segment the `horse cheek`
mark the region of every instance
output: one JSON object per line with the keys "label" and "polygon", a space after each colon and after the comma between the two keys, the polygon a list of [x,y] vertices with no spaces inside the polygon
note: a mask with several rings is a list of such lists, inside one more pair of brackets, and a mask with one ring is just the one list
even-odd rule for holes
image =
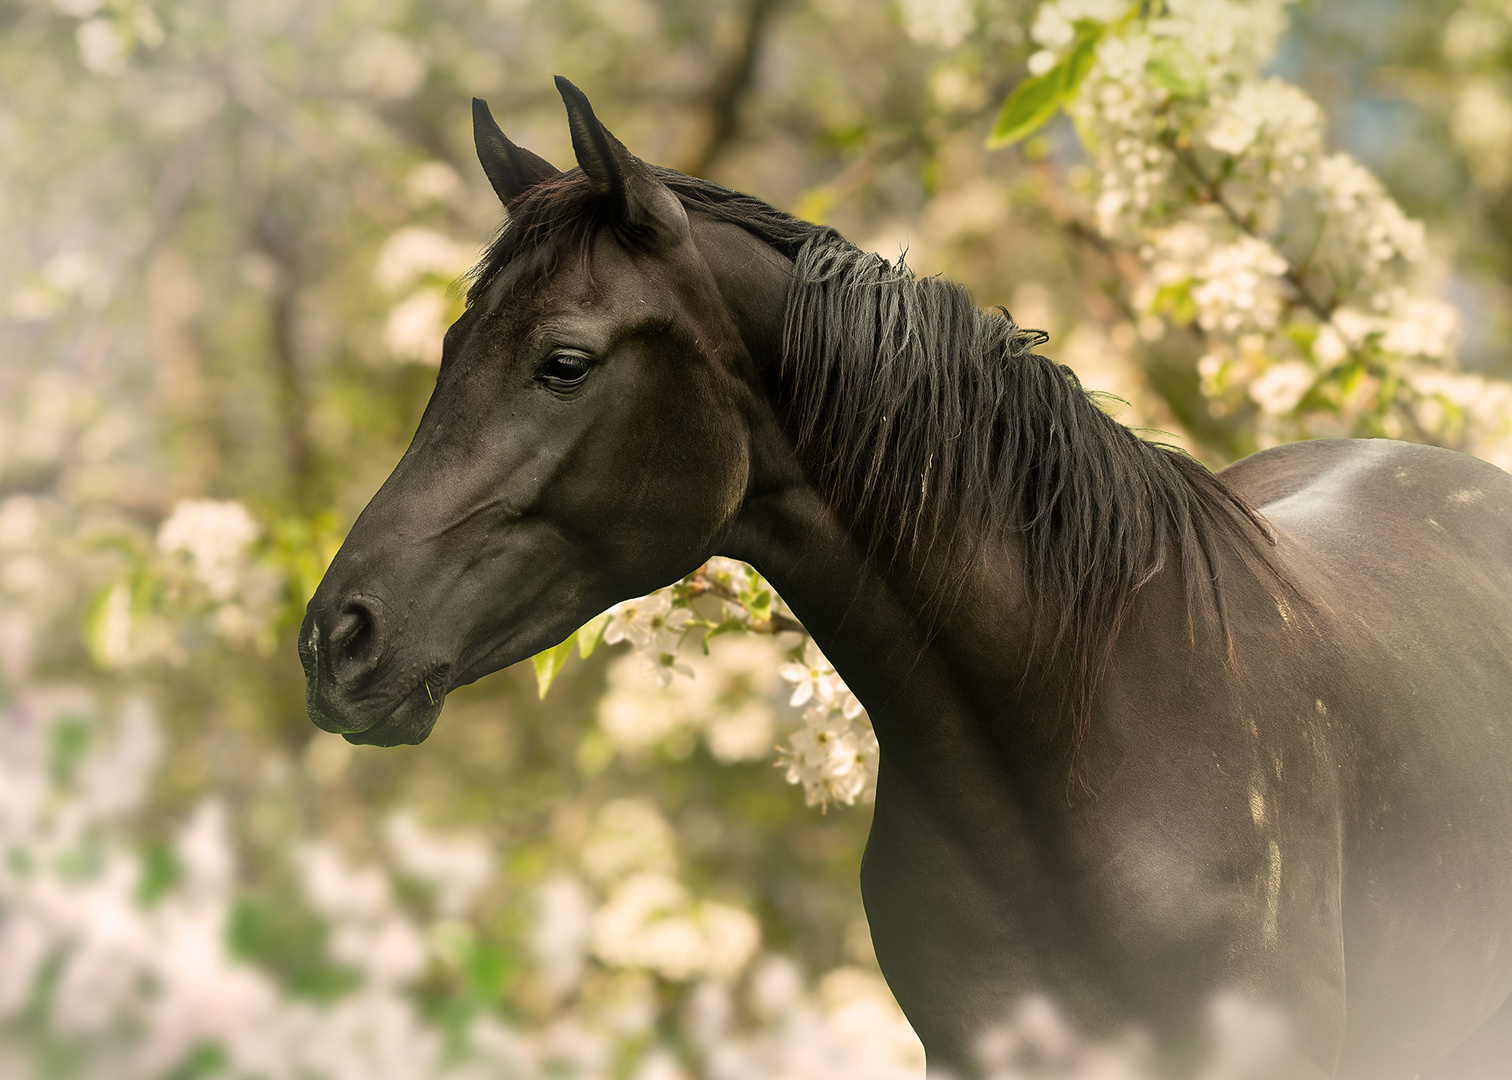
{"label": "horse cheek", "polygon": [[712,409],[707,413],[696,443],[690,447],[689,461],[682,478],[684,506],[696,509],[697,560],[701,562],[712,554],[744,504],[750,481],[750,438],[745,423],[736,414]]}

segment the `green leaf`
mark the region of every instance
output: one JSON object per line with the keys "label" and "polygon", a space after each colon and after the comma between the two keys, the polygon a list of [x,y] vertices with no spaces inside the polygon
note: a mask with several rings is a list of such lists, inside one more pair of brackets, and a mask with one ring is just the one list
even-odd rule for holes
{"label": "green leaf", "polygon": [[769,589],[757,586],[749,589],[741,590],[739,594],[740,601],[754,621],[763,622],[770,622],[773,616],[774,600],[773,594]]}
{"label": "green leaf", "polygon": [[535,655],[531,660],[537,677],[539,698],[544,699],[552,683],[564,665],[576,641],[576,633],[558,645]]}
{"label": "green leaf", "polygon": [[1100,24],[1082,19],[1076,25],[1076,39],[1068,55],[1043,75],[1025,78],[1009,96],[986,142],[987,149],[995,149],[1021,141],[1043,126],[1079,87],[1096,62],[1096,46],[1107,29]]}
{"label": "green leaf", "polygon": [[1019,83],[1008,97],[986,142],[987,149],[997,149],[1020,141],[1034,132],[1051,118],[1062,102],[1062,90],[1066,73],[1066,62],[1062,61],[1043,75],[1029,77]]}
{"label": "green leaf", "polygon": [[818,186],[804,193],[797,202],[794,212],[796,217],[821,225],[826,222],[838,200],[838,193],[831,186]]}
{"label": "green leaf", "polygon": [[1084,23],[1078,26],[1078,38],[1071,52],[1060,66],[1064,68],[1063,82],[1060,93],[1061,101],[1068,99],[1078,90],[1082,82],[1090,71],[1096,59],[1096,47],[1102,35],[1102,28],[1096,24]]}
{"label": "green leaf", "polygon": [[263,889],[237,898],[226,931],[233,953],[255,961],[273,972],[292,997],[330,1002],[348,992],[362,981],[355,971],[336,965],[327,959],[325,944],[328,927],[323,919],[282,895]]}
{"label": "green leaf", "polygon": [[515,973],[521,966],[521,958],[516,952],[502,943],[483,941],[475,944],[465,966],[468,987],[474,997],[486,1002],[491,1002],[503,995]]}
{"label": "green leaf", "polygon": [[1146,71],[1154,82],[1173,96],[1179,98],[1193,98],[1202,95],[1206,88],[1206,74],[1201,62],[1176,41],[1168,39],[1160,39],[1155,42],[1146,65]]}
{"label": "green leaf", "polygon": [[714,625],[707,630],[702,647],[706,656],[709,651],[708,642],[715,637],[732,632],[749,630],[748,624],[741,620],[733,618],[728,618]]}
{"label": "green leaf", "polygon": [[151,842],[145,848],[141,863],[141,872],[136,891],[137,902],[143,906],[152,906],[182,879],[182,868],[173,847],[161,842]]}
{"label": "green leaf", "polygon": [[575,639],[580,655],[585,659],[591,656],[602,640],[606,629],[611,617],[609,612],[605,612],[592,619],[576,632]]}
{"label": "green leaf", "polygon": [[51,732],[51,749],[49,773],[54,784],[61,787],[72,784],[77,770],[96,734],[97,724],[89,717],[82,714],[69,714],[56,723]]}
{"label": "green leaf", "polygon": [[1163,315],[1175,326],[1188,326],[1197,318],[1197,307],[1192,295],[1192,284],[1189,280],[1177,283],[1164,286],[1157,292],[1150,310],[1156,314]]}

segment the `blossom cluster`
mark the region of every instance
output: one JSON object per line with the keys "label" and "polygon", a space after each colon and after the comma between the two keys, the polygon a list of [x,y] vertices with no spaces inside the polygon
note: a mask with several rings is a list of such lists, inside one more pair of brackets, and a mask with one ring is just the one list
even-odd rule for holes
{"label": "blossom cluster", "polygon": [[[421,930],[396,902],[388,878],[375,870],[351,871],[330,848],[315,842],[303,853],[306,903],[330,917],[329,959],[360,974],[353,993],[323,1006],[289,995],[273,976],[237,955],[229,941],[240,876],[226,808],[213,798],[204,802],[183,822],[167,852],[152,856],[133,843],[129,827],[150,789],[164,745],[150,708],[140,699],[126,703],[113,723],[83,691],[32,689],[20,694],[0,715],[0,851],[0,1018],[7,1022],[6,1061],[30,1075],[48,1036],[70,1040],[79,1056],[122,1078],[163,1077],[213,1044],[221,1063],[216,1076],[409,1078],[443,1075],[443,1041],[403,992],[431,963]],[[442,883],[445,888],[477,887],[476,873]]]}
{"label": "blossom cluster", "polygon": [[759,923],[745,910],[728,904],[697,900],[676,875],[675,844],[671,828],[655,808],[643,800],[620,799],[601,806],[581,857],[582,870],[603,893],[604,901],[587,922],[586,944],[594,956],[613,968],[648,971],[678,982],[701,977],[729,980],[739,975],[754,956],[760,941]]}
{"label": "blossom cluster", "polygon": [[243,504],[234,500],[181,499],[158,528],[153,552],[136,568],[108,588],[97,606],[90,633],[95,658],[106,667],[122,668],[157,659],[180,667],[188,661],[195,631],[204,631],[230,644],[272,647],[271,626],[278,613],[286,581],[272,565],[255,557],[255,549],[265,531]]}
{"label": "blossom cluster", "polygon": [[958,46],[975,27],[976,17],[973,0],[898,0],[905,31],[911,39],[922,46],[949,49]]}
{"label": "blossom cluster", "polygon": [[[791,959],[762,950],[758,920],[739,905],[698,897],[681,878],[674,830],[652,804],[633,798],[601,806],[571,866],[535,887],[526,951],[547,997],[550,1022],[522,1031],[488,1008],[446,1025],[428,1016],[415,993],[437,970],[466,964],[482,932],[470,913],[498,872],[494,851],[477,836],[436,834],[405,813],[389,819],[383,862],[358,863],[325,838],[307,836],[289,856],[298,893],[279,902],[312,911],[325,926],[321,960],[346,975],[341,991],[311,999],[232,947],[234,915],[247,884],[225,804],[210,798],[186,816],[165,852],[149,853],[133,837],[132,824],[150,790],[165,745],[148,704],[133,698],[111,717],[87,692],[27,688],[0,710],[0,1061],[15,1075],[39,1074],[51,1040],[66,1039],[83,1074],[146,1080],[185,1073],[265,1080],[531,1080],[546,1076],[592,1080],[618,1075],[628,1052],[640,1063],[635,1077],[685,1080],[693,1063],[702,1075],[725,1078],[909,1077],[923,1068],[922,1049],[876,973],[839,967],[810,989]],[[688,986],[688,1006],[668,1014],[657,981]]]}
{"label": "blossom cluster", "polygon": [[678,653],[684,636],[694,618],[694,612],[686,607],[675,606],[672,594],[666,590],[659,590],[644,597],[624,601],[612,608],[603,634],[606,644],[629,642],[637,654],[648,662],[658,684],[664,687],[670,685],[674,672],[692,678],[692,669],[678,659]]}
{"label": "blossom cluster", "polygon": [[[412,225],[401,228],[387,238],[380,249],[374,268],[374,281],[385,293],[402,297],[390,310],[384,326],[384,342],[391,359],[439,366],[445,329],[459,312],[457,300],[448,294],[452,284],[477,257],[474,248],[433,229]],[[410,188],[412,193],[443,189],[448,177],[455,183],[455,173],[431,171],[412,174]]]}
{"label": "blossom cluster", "polygon": [[811,638],[805,645],[801,660],[783,665],[779,674],[794,686],[790,705],[804,707],[803,726],[791,735],[781,754],[788,782],[803,785],[807,805],[827,807],[832,801],[852,806],[856,801],[869,802],[874,800],[879,757],[878,741],[862,706]]}
{"label": "blossom cluster", "polygon": [[[634,757],[656,746],[665,746],[676,756],[690,748],[689,737],[701,737],[716,760],[726,764],[764,759],[771,751],[779,721],[775,702],[779,681],[776,673],[785,653],[772,636],[730,633],[710,640],[707,653],[694,649],[679,655],[674,667],[661,663],[650,664],[638,650],[616,660],[608,670],[608,688],[596,707],[599,726],[615,750]],[[657,676],[674,670],[686,676],[662,686]]]}
{"label": "blossom cluster", "polygon": [[[778,694],[772,671],[792,685],[787,704],[802,710],[801,721],[779,749],[779,762],[789,783],[803,786],[807,806],[849,805],[874,799],[879,749],[864,708],[812,640],[796,631],[787,631],[788,646],[769,635],[725,632],[773,627],[773,593],[752,568],[728,559],[715,559],[678,588],[659,591],[611,608],[603,637],[606,642],[628,641],[635,651],[610,669],[610,688],[599,704],[599,723],[617,749],[633,753],[700,730],[715,757],[724,762],[761,759],[769,752],[777,719],[771,703]],[[715,622],[697,613],[693,601],[712,592],[720,598],[725,617]],[[679,652],[689,632],[699,627],[709,632],[702,658]],[[657,695],[635,674],[649,671],[663,691]]]}
{"label": "blossom cluster", "polygon": [[1409,435],[1449,442],[1497,460],[1512,458],[1506,417],[1465,394],[1466,404],[1423,408],[1424,376],[1395,377],[1395,372],[1451,371],[1460,333],[1458,312],[1432,292],[1431,255],[1422,224],[1407,217],[1375,176],[1351,156],[1327,149],[1322,109],[1298,87],[1261,73],[1285,25],[1285,0],[1169,0],[1149,7],[1113,0],[1052,0],[1038,7],[1030,35],[1040,50],[1029,60],[1032,75],[1067,65],[1077,49],[1090,50],[1087,73],[1064,104],[1096,166],[1081,173],[1094,226],[1103,236],[1138,253],[1144,274],[1133,291],[1133,306],[1157,334],[1163,322],[1196,327],[1207,348],[1200,365],[1203,391],[1217,414],[1253,408],[1263,443],[1322,434]]}

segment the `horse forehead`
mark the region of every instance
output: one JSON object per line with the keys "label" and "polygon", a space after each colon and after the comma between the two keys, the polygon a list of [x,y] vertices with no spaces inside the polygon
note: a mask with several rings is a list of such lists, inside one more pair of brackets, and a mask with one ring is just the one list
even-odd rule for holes
{"label": "horse forehead", "polygon": [[600,236],[585,253],[561,253],[547,261],[549,271],[538,265],[523,264],[515,273],[502,276],[489,295],[489,307],[498,313],[510,308],[533,324],[584,315],[608,318],[644,316],[648,307],[672,308],[681,279],[690,275],[672,260],[630,254],[616,241]]}

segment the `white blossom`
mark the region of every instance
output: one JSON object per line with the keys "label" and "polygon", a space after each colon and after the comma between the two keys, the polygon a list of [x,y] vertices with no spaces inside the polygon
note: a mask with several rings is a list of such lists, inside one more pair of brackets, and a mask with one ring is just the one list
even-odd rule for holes
{"label": "white blossom", "polygon": [[79,805],[91,818],[102,818],[136,809],[144,799],[164,748],[163,740],[150,706],[141,697],[133,697],[122,708],[119,721],[104,744],[103,751],[92,754],[79,766],[75,788]]}
{"label": "white blossom", "polygon": [[344,920],[335,925],[328,944],[329,956],[338,962],[363,972],[370,984],[381,987],[402,985],[412,982],[425,971],[428,953],[424,939],[411,920],[395,911],[386,913],[380,918],[371,922]]}
{"label": "white blossom", "polygon": [[1101,23],[1112,22],[1125,14],[1130,6],[1127,0],[1056,0],[1039,5],[1029,34],[1033,40],[1047,49],[1060,50],[1070,45],[1075,37],[1074,23],[1084,20]]}
{"label": "white blossom", "polygon": [[398,229],[385,240],[379,252],[374,271],[374,281],[387,292],[399,292],[411,288],[424,277],[452,278],[465,271],[473,259],[474,251],[472,247],[435,230],[419,226],[410,225]]}
{"label": "white blossom", "polygon": [[836,708],[848,719],[854,719],[862,713],[862,706],[814,642],[811,638],[805,643],[803,663],[785,663],[778,671],[783,679],[795,685],[789,703],[797,708],[812,702],[825,708]]}
{"label": "white blossom", "polygon": [[409,97],[420,87],[426,76],[428,65],[414,44],[397,35],[370,31],[358,36],[351,44],[341,66],[341,76],[349,88],[380,101],[392,101]]}
{"label": "white blossom", "polygon": [[305,844],[295,857],[305,897],[315,910],[329,917],[375,921],[385,916],[392,908],[392,891],[387,879],[374,867],[352,868],[345,857],[331,844],[320,841],[312,841]]}
{"label": "white blossom", "polygon": [[421,288],[390,310],[384,325],[384,342],[391,357],[396,360],[438,366],[441,362],[450,306],[448,299],[439,289]]}
{"label": "white blossom", "polygon": [[975,26],[974,0],[898,0],[906,33],[918,44],[950,50],[960,44]]}
{"label": "white blossom", "polygon": [[674,607],[672,595],[666,591],[658,591],[647,596],[622,602],[610,609],[610,619],[605,630],[604,639],[609,645],[628,640],[647,661],[658,683],[663,686],[670,685],[674,673],[692,677],[692,669],[677,657],[683,635],[694,614],[685,608]]}
{"label": "white blossom", "polygon": [[226,808],[219,800],[209,799],[199,805],[179,832],[174,846],[180,868],[181,879],[180,888],[196,897],[212,901],[217,897],[226,895],[236,880],[236,857],[232,845]]}
{"label": "white blossom", "polygon": [[1486,190],[1496,190],[1504,186],[1512,174],[1512,101],[1499,83],[1487,79],[1473,79],[1458,90],[1451,122],[1451,131],[1456,142],[1466,153],[1470,160],[1476,185]]}
{"label": "white blossom", "polygon": [[712,902],[695,903],[686,887],[667,875],[643,871],[619,883],[593,918],[591,941],[594,954],[610,966],[646,969],[678,982],[702,976],[729,978],[739,973],[755,952],[760,938],[759,924],[744,910]]}
{"label": "white blossom", "polygon": [[22,1009],[30,1000],[36,979],[55,945],[55,940],[41,921],[33,915],[12,910],[0,922],[0,1018],[9,1018]]}
{"label": "white blossom", "polygon": [[1289,267],[1286,261],[1265,240],[1244,236],[1232,243],[1212,249],[1196,268],[1191,295],[1198,308],[1198,321],[1203,328],[1233,334],[1249,328],[1268,330],[1276,325],[1283,305],[1284,291],[1280,280]]}
{"label": "white blossom", "polygon": [[848,719],[837,709],[816,704],[805,711],[803,727],[791,735],[782,755],[788,782],[803,785],[807,805],[825,807],[833,801],[848,805],[874,798],[879,752],[876,737],[869,725],[858,719]]}
{"label": "white blossom", "polygon": [[119,26],[115,18],[99,17],[82,22],[75,30],[75,36],[81,59],[86,68],[98,74],[119,75],[125,70],[130,53],[130,44],[124,33],[125,27]]}
{"label": "white blossom", "polygon": [[1276,415],[1287,413],[1294,409],[1316,380],[1317,372],[1309,365],[1301,361],[1291,360],[1273,365],[1249,385],[1249,394],[1265,413]]}
{"label": "white blossom", "polygon": [[246,548],[260,536],[261,528],[242,503],[232,500],[191,499],[178,502],[170,515],[158,529],[157,548],[166,555],[181,552],[187,554],[193,575],[214,600],[226,601],[236,592],[243,569]]}
{"label": "white blossom", "polygon": [[671,872],[676,867],[675,843],[671,827],[652,804],[642,799],[624,798],[607,802],[596,814],[588,837],[581,850],[580,861],[583,869],[590,879],[601,884],[608,884],[639,871]]}
{"label": "white blossom", "polygon": [[433,160],[416,165],[408,174],[405,185],[407,198],[412,205],[419,206],[434,202],[446,202],[456,197],[462,190],[462,181],[456,170],[445,161]]}
{"label": "white blossom", "polygon": [[1259,145],[1267,156],[1298,172],[1305,170],[1322,142],[1322,109],[1300,89],[1278,79],[1268,80],[1243,83],[1233,97],[1216,105],[1204,135],[1209,145],[1229,155],[1239,155]]}
{"label": "white blossom", "polygon": [[779,753],[787,781],[804,787],[806,804],[827,807],[832,801],[852,806],[856,801],[870,801],[874,796],[879,749],[861,704],[811,639],[805,645],[803,663],[787,663],[779,670],[783,678],[795,686],[790,702],[793,706],[806,706],[801,727],[791,734]]}
{"label": "white blossom", "polygon": [[715,758],[725,763],[760,759],[771,751],[776,723],[772,702],[780,682],[775,673],[782,655],[771,636],[728,633],[711,639],[707,656],[695,652],[677,661],[690,677],[663,684],[637,653],[618,660],[609,666],[608,688],[597,706],[598,723],[616,749],[629,754],[640,754],[680,733],[701,733]]}
{"label": "white blossom", "polygon": [[1425,231],[1421,222],[1407,218],[1374,175],[1347,154],[1337,153],[1324,158],[1318,165],[1320,207],[1329,217],[1329,227],[1349,245],[1360,264],[1359,275],[1369,280],[1386,262],[1399,258],[1408,263],[1420,261],[1426,252]]}
{"label": "white blossom", "polygon": [[581,881],[571,875],[559,874],[550,878],[537,890],[534,904],[536,919],[529,941],[536,967],[553,995],[564,994],[577,983],[581,976],[586,958],[593,909],[592,898]]}
{"label": "white blossom", "polygon": [[1405,357],[1419,357],[1443,361],[1452,359],[1457,349],[1462,331],[1462,321],[1458,310],[1449,303],[1429,297],[1403,295],[1399,293],[1394,299],[1385,317],[1381,347],[1388,352]]}
{"label": "white blossom", "polygon": [[1445,58],[1455,64],[1468,65],[1487,59],[1493,59],[1507,41],[1508,22],[1489,11],[1472,6],[1465,6],[1453,14],[1445,24],[1443,38],[1443,51]]}
{"label": "white blossom", "polygon": [[674,608],[671,593],[660,591],[638,599],[624,601],[611,609],[611,617],[605,632],[605,640],[609,645],[627,639],[639,650],[649,653],[675,653],[679,647],[683,630],[693,614],[685,608]]}
{"label": "white blossom", "polygon": [[767,756],[772,748],[774,733],[773,715],[770,707],[760,700],[749,700],[738,707],[717,710],[708,720],[705,732],[705,738],[712,756],[723,764],[759,760]]}

